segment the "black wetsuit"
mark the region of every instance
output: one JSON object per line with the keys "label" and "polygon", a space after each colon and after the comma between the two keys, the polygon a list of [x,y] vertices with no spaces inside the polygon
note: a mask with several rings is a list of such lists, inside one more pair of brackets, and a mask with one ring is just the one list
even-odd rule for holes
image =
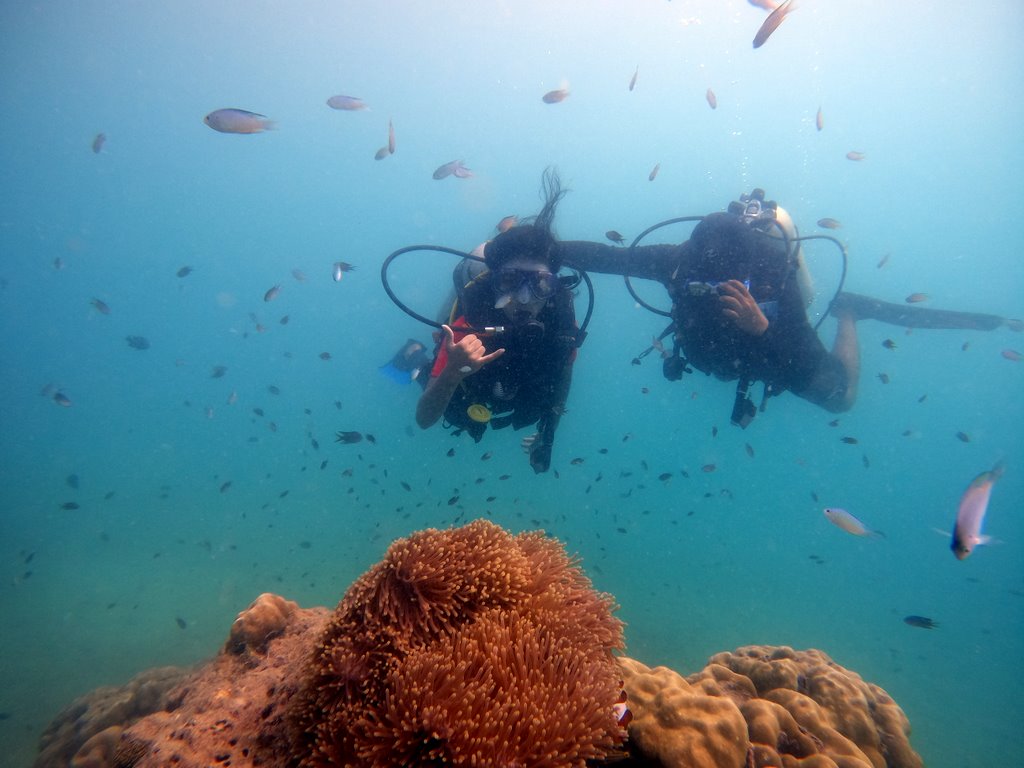
{"label": "black wetsuit", "polygon": [[[829,409],[838,409],[846,396],[847,374],[839,360],[825,349],[809,321],[795,274],[796,262],[787,255],[785,242],[757,230],[732,213],[709,214],[694,230],[690,239],[681,245],[641,246],[631,250],[596,243],[575,241],[560,243],[563,263],[583,270],[657,280],[665,285],[671,298],[676,348],[691,366],[725,380],[764,381],[771,395],[787,389],[801,397]],[[743,331],[724,315],[712,284],[732,279],[748,283],[748,288],[769,321],[768,329],[759,337]]]}
{"label": "black wetsuit", "polygon": [[[506,326],[505,333],[480,337],[488,354],[503,347],[504,354],[464,379],[450,400],[444,414],[446,423],[470,433],[477,442],[481,439],[488,425],[493,428],[512,426],[515,430],[536,423],[540,442],[530,456],[536,471],[546,471],[554,435],[568,395],[577,341],[572,291],[564,289],[551,298],[537,317],[537,322],[524,327],[511,325],[503,311],[493,308],[493,292],[487,274],[476,280],[463,291],[464,320],[472,327]],[[471,405],[485,405],[492,415],[488,423],[479,422],[469,416],[468,410]]]}

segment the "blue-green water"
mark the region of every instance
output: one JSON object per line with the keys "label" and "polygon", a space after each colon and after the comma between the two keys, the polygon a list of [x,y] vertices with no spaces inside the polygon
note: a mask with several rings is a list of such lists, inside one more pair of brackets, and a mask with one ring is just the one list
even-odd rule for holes
{"label": "blue-green water", "polygon": [[[785,204],[806,234],[822,216],[839,218],[850,253],[848,288],[895,301],[925,291],[932,306],[1024,316],[1019,248],[1024,13],[1016,3],[803,2],[759,51],[749,45],[765,14],[745,2],[182,2],[9,3],[0,7],[2,332],[0,535],[0,738],[4,765],[30,765],[39,731],[74,696],[155,665],[192,662],[216,651],[236,613],[265,590],[309,604],[333,604],[396,536],[485,514],[513,530],[542,527],[568,543],[598,585],[621,603],[630,656],[694,672],[711,653],[754,642],[816,647],[889,691],[911,717],[914,745],[931,767],[1012,765],[1019,760],[1024,647],[1023,366],[999,354],[1024,344],[1011,332],[915,331],[863,322],[861,398],[840,420],[786,394],[743,432],[727,424],[734,388],[698,374],[670,384],[651,361],[629,365],[663,323],[634,305],[617,278],[594,276],[599,300],[554,452],[555,475],[533,476],[512,433],[489,434],[485,444],[412,428],[417,388],[398,386],[376,372],[404,339],[429,334],[387,301],[376,273],[389,251],[416,242],[472,249],[504,215],[536,213],[541,170],[554,164],[571,190],[555,223],[562,238],[599,239],[612,227],[630,237],[663,218],[715,211],[756,185]],[[956,562],[945,539],[966,483],[1002,458],[1008,469],[993,493],[986,528],[999,542]],[[447,287],[452,263],[441,256],[413,255],[396,267],[395,286],[409,303],[430,315]],[[215,134],[201,118],[221,106],[251,109],[277,121],[277,130],[253,136]],[[828,524],[820,510],[841,505],[887,534],[883,540],[856,539]],[[824,244],[807,250],[823,304],[838,275],[834,252]],[[364,98],[370,111],[333,112],[324,101],[338,92]],[[459,157],[476,176],[433,181],[434,168]],[[335,430],[372,432],[377,444],[335,445]],[[903,624],[905,614],[927,615],[941,624],[931,632]],[[375,162],[393,119],[398,152]],[[329,274],[338,259],[357,265],[339,284]],[[572,94],[550,106],[540,96],[562,86]],[[74,404],[62,409],[44,388],[59,388]],[[130,349],[127,335],[147,336],[151,349]],[[89,148],[97,132],[108,136],[100,154]]]}

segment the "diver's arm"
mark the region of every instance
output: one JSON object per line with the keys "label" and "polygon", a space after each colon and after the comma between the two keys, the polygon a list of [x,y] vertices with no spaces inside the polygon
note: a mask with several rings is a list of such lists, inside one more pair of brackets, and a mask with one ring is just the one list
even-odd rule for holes
{"label": "diver's arm", "polygon": [[426,429],[434,425],[444,413],[454,393],[466,375],[449,365],[437,376],[430,379],[418,402],[416,412],[416,420],[419,428]]}
{"label": "diver's arm", "polygon": [[446,356],[445,366],[436,377],[432,377],[418,401],[416,415],[417,424],[423,429],[427,429],[438,421],[444,413],[452,396],[465,377],[474,373],[487,364],[504,354],[504,347],[488,353],[482,341],[474,334],[470,333],[455,343],[453,329],[447,325],[441,325],[445,338],[443,342]]}
{"label": "diver's arm", "polygon": [[559,245],[563,263],[568,266],[590,272],[624,275],[667,282],[678,264],[680,253],[680,245],[661,245],[641,246],[631,249],[587,241],[562,241]]}

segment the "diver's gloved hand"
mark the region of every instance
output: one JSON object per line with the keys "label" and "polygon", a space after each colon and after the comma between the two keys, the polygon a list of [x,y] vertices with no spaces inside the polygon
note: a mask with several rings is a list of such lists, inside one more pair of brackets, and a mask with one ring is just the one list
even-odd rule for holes
{"label": "diver's gloved hand", "polygon": [[537,474],[545,472],[549,469],[551,456],[551,446],[540,439],[540,433],[535,433],[522,439],[521,444],[523,451],[528,454],[531,466]]}

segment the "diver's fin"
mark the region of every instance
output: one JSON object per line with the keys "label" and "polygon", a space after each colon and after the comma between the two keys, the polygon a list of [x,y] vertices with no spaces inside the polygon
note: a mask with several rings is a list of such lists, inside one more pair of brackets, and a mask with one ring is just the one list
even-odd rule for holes
{"label": "diver's fin", "polygon": [[378,369],[381,373],[397,383],[405,385],[410,384],[414,379],[412,372],[408,371],[402,370],[389,362]]}
{"label": "diver's fin", "polygon": [[831,308],[831,313],[839,315],[848,313],[858,320],[871,319],[894,325],[915,328],[942,329],[994,330],[1010,323],[1005,319],[996,315],[936,309],[882,301],[868,296],[847,292],[841,292],[836,297]]}

